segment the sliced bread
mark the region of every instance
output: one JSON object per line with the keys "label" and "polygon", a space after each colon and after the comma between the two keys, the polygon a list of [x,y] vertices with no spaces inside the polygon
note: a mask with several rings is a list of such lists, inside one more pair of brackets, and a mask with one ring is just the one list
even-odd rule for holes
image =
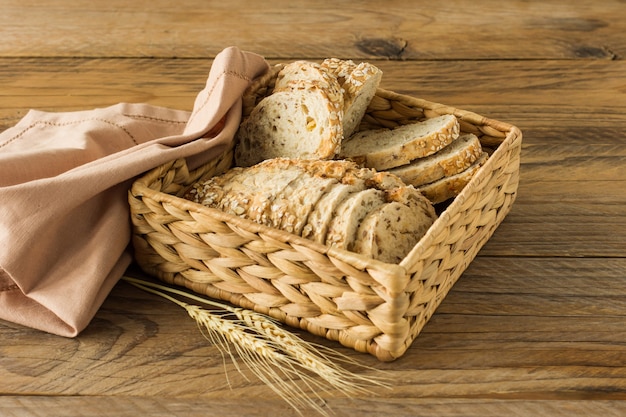
{"label": "sliced bread", "polygon": [[335,102],[324,88],[318,84],[301,82],[292,84],[292,89],[277,91],[261,100],[253,109],[248,117],[242,121],[236,134],[235,165],[244,167],[251,166],[264,160],[280,157],[312,159],[329,159],[335,156],[343,137],[343,129],[342,124],[343,110],[336,107]]}
{"label": "sliced bread", "polygon": [[303,177],[292,190],[281,192],[278,199],[274,201],[271,207],[273,212],[280,213],[281,221],[278,226],[282,230],[299,235],[301,235],[303,229],[308,222],[309,216],[320,199],[325,196],[334,185],[338,183],[338,179],[309,175],[304,175]]}
{"label": "sliced bread", "polygon": [[434,205],[445,201],[458,195],[469,182],[476,173],[484,164],[488,158],[488,152],[483,152],[479,158],[469,167],[465,170],[457,174],[443,178],[428,184],[418,187],[419,191],[430,200]]}
{"label": "sliced bread", "polygon": [[[352,251],[360,250],[364,255],[376,258],[382,255],[386,259],[401,259],[400,252],[406,252],[422,234],[422,229],[429,227],[432,222],[424,213],[435,213],[431,203],[411,186],[407,186],[393,174],[360,167],[353,162],[342,160],[306,160],[282,158],[277,158],[264,161],[251,167],[235,167],[223,174],[195,184],[183,196],[193,201],[272,227],[290,232],[332,247]],[[374,232],[365,232],[378,246],[364,242],[355,247],[361,222],[374,211],[381,212],[382,219],[393,219],[390,213],[401,212],[400,225],[386,229],[379,225],[384,220],[367,222],[373,224]],[[392,255],[378,249],[382,241],[396,247]],[[417,204],[418,197],[430,207],[423,208]],[[404,222],[412,223],[412,229],[404,226]],[[416,202],[412,205],[405,203],[412,198]],[[377,209],[386,205],[390,206],[384,210]],[[403,208],[394,209],[399,203]],[[415,232],[416,236],[410,236],[411,231]],[[392,239],[402,239],[396,243]]]}
{"label": "sliced bread", "polygon": [[437,217],[432,205],[420,192],[411,187],[406,187],[398,190],[389,197],[392,201],[378,207],[369,213],[359,225],[353,251],[385,262],[394,263],[400,262],[411,250],[423,236]]}
{"label": "sliced bread", "polygon": [[331,190],[319,200],[307,220],[307,224],[304,226],[301,236],[325,245],[328,228],[331,221],[337,214],[337,209],[342,202],[350,195],[365,189],[366,186],[364,181],[351,181],[348,183],[341,183],[334,184]]}
{"label": "sliced bread", "polygon": [[469,133],[460,136],[438,152],[426,157],[416,159],[405,165],[390,169],[389,171],[400,178],[407,184],[419,186],[433,182],[442,178],[454,175],[463,171],[473,164],[480,156],[483,153],[480,141],[476,135]]}
{"label": "sliced bread", "polygon": [[361,131],[353,135],[342,143],[340,154],[340,158],[362,161],[365,166],[379,170],[384,170],[397,167],[406,164],[415,159],[428,156],[442,149],[459,136],[460,129],[458,121],[454,115],[447,114],[390,129],[378,129]]}
{"label": "sliced bread", "polygon": [[385,203],[385,193],[381,190],[370,188],[365,190],[350,194],[340,204],[328,227],[326,239],[326,245],[332,247],[348,250],[352,250],[356,236],[358,226],[371,210]]}
{"label": "sliced bread", "polygon": [[343,129],[345,138],[349,138],[354,132],[360,123],[370,103],[376,92],[382,78],[382,71],[374,65],[363,62],[357,64],[351,60],[343,60],[335,58],[330,58],[323,61],[321,65],[329,70],[338,80],[344,92],[344,110]]}

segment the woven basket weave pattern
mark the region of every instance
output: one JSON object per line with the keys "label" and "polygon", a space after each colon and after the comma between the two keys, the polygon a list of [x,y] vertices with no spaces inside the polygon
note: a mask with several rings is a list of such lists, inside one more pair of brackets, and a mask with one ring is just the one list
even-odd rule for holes
{"label": "woven basket weave pattern", "polygon": [[[454,284],[509,211],[516,195],[519,177],[519,160],[522,135],[516,127],[455,108],[379,89],[364,118],[360,128],[389,127],[443,114],[455,114],[460,121],[462,132],[476,133],[484,146],[495,149],[487,162],[464,189],[445,209],[423,238],[400,264],[388,264],[345,251],[326,247],[309,240],[185,200],[181,196],[194,182],[223,172],[233,164],[232,149],[197,170],[189,171],[183,160],[172,161],[149,172],[135,182],[129,194],[134,232],[133,239],[136,261],[142,269],[166,282],[269,315],[287,324],[340,343],[361,352],[368,352],[382,361],[391,361],[403,355]],[[259,99],[249,95],[243,105],[253,106]]]}

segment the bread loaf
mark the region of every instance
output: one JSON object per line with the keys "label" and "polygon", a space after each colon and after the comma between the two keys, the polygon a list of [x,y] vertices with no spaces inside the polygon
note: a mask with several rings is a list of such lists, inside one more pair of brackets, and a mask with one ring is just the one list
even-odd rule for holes
{"label": "bread loaf", "polygon": [[408,164],[393,168],[388,171],[399,177],[406,183],[417,187],[426,184],[433,182],[442,178],[454,175],[463,171],[473,164],[480,156],[483,153],[480,141],[476,135],[469,133],[460,136],[451,143],[439,151],[427,157],[415,159]]}
{"label": "bread loaf", "polygon": [[236,135],[235,162],[236,166],[251,166],[264,160],[280,157],[314,159],[333,159],[340,150],[343,140],[354,132],[361,120],[380,83],[382,72],[376,67],[368,63],[356,64],[349,60],[327,59],[322,64],[300,60],[284,65],[277,73],[273,89],[269,95],[260,100],[242,122]]}
{"label": "bread loaf", "polygon": [[[389,227],[375,226],[372,239],[378,242],[391,240],[387,235],[392,234],[394,239],[404,239],[395,243],[396,249],[391,256],[385,251],[372,250],[371,246],[363,250],[363,254],[376,258],[382,254],[387,259],[401,258],[400,252],[409,250],[435,220],[436,216],[431,203],[411,186],[407,186],[397,177],[391,174],[360,167],[353,162],[342,160],[309,160],[282,158],[277,158],[264,161],[251,167],[235,167],[223,174],[195,184],[183,196],[189,200],[255,221],[261,224],[290,232],[328,246],[346,250],[356,251],[356,240],[360,222],[378,207],[392,204],[402,212],[403,222]],[[431,210],[426,210],[411,199],[405,198],[405,194],[412,195],[416,201],[420,198]],[[404,221],[412,223],[417,233],[409,237]]]}
{"label": "bread loaf", "polygon": [[365,166],[379,170],[384,170],[410,163],[412,160],[433,154],[446,146],[459,136],[460,128],[458,121],[454,115],[443,115],[419,122],[400,126],[392,129],[377,129],[358,132],[342,143],[339,158],[361,160]]}

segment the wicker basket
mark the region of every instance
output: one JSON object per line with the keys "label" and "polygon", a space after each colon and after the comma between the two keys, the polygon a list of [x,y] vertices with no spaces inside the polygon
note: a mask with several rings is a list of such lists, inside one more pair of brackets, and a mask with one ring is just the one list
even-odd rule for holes
{"label": "wicker basket", "polygon": [[[457,197],[441,209],[439,218],[405,259],[398,264],[383,263],[351,252],[327,247],[286,232],[274,229],[185,200],[181,196],[193,182],[226,171],[233,163],[232,148],[213,161],[190,172],[184,160],[173,161],[148,172],[133,184],[129,197],[134,234],[133,241],[137,263],[146,272],[168,283],[186,287],[196,292],[269,315],[284,323],[340,343],[361,352],[368,352],[382,361],[392,361],[402,356],[427,322],[450,289],[510,210],[517,192],[522,135],[517,127],[455,108],[379,89],[360,127],[393,126],[444,114],[454,114],[459,119],[462,132],[471,132],[479,136],[484,147],[494,150],[486,163]],[[244,101],[244,115],[271,87],[274,71],[252,88]]]}

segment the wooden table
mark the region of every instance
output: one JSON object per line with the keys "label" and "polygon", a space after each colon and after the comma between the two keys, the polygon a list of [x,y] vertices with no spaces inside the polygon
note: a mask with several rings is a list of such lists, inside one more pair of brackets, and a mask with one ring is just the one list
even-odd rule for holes
{"label": "wooden table", "polygon": [[[389,364],[309,335],[302,336],[350,355],[363,364],[390,372],[393,387],[351,399],[332,391],[321,393],[324,403],[338,415],[385,416],[591,415],[616,416],[626,412],[626,151],[626,3],[617,0],[547,1],[329,1],[309,2],[278,0],[266,3],[240,0],[217,2],[187,0],[44,2],[0,0],[0,131],[12,126],[31,108],[50,111],[82,110],[125,102],[143,102],[190,111],[196,93],[203,87],[213,56],[230,44],[261,54],[271,62],[336,57],[370,61],[385,71],[381,87],[482,114],[518,126],[524,134],[519,195],[512,211],[460,279],[404,357]],[[247,380],[207,342],[181,308],[120,281],[86,330],[72,340],[0,322],[0,416],[253,416],[298,415],[259,380]]]}

